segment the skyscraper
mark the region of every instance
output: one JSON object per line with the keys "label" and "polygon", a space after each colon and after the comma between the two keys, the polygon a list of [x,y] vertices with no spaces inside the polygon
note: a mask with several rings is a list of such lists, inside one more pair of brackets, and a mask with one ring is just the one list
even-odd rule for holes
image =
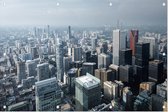
{"label": "skyscraper", "polygon": [[135,49],[136,51],[135,47],[137,42],[138,42],[139,32],[138,30],[131,30],[130,33],[130,49],[132,50],[132,54],[134,57],[135,53]]}
{"label": "skyscraper", "polygon": [[119,65],[119,55],[120,43],[119,45],[120,39],[120,30],[113,30],[113,64],[118,65]]}
{"label": "skyscraper", "polygon": [[126,47],[126,33],[122,31],[121,30],[121,33],[119,29],[115,30],[113,30],[113,64],[118,65],[119,65],[119,58],[120,60],[119,56],[119,52],[121,49],[125,49]]}
{"label": "skyscraper", "polygon": [[132,65],[132,50],[130,49],[124,49],[120,50],[119,59],[120,57],[119,61],[119,64],[122,65]]}
{"label": "skyscraper", "polygon": [[[75,85],[75,92],[76,106],[76,110],[81,111],[86,111],[100,104],[101,97],[100,80],[93,76],[87,73],[85,76],[83,76],[76,78]],[[90,94],[91,93],[93,94]]]}
{"label": "skyscraper", "polygon": [[80,47],[75,47],[73,48],[72,49],[72,61],[81,61],[82,59],[82,48]]}
{"label": "skyscraper", "polygon": [[159,56],[158,49],[157,42],[156,38],[152,37],[142,37],[142,41],[148,43],[150,43],[150,57],[148,58],[153,59],[158,59],[158,54]]}
{"label": "skyscraper", "polygon": [[154,61],[150,61],[149,64],[149,81],[156,82],[156,83],[160,83],[164,81],[163,68],[163,61],[155,60]]}
{"label": "skyscraper", "polygon": [[29,61],[26,62],[26,66],[28,75],[29,77],[33,76],[36,77],[37,73],[36,71],[37,65],[34,61],[29,60]]}
{"label": "skyscraper", "polygon": [[20,82],[24,79],[26,79],[26,75],[25,66],[25,62],[18,61],[17,64],[17,75],[18,83],[22,83]]}
{"label": "skyscraper", "polygon": [[96,67],[96,63],[92,63],[87,62],[83,63],[82,68],[82,70],[83,74],[90,73],[92,75],[94,75]]}
{"label": "skyscraper", "polygon": [[62,95],[61,91],[62,92],[57,82],[55,77],[53,78],[52,78],[40,81],[35,83],[35,92],[36,98],[35,96],[36,100],[36,111],[56,111],[57,109],[57,104],[58,106],[61,102],[61,96],[62,98],[61,93]]}
{"label": "skyscraper", "polygon": [[37,80],[39,81],[44,80],[50,78],[49,69],[49,64],[47,63],[41,63],[43,64],[38,64],[37,67]]}
{"label": "skyscraper", "polygon": [[56,45],[56,60],[57,74],[57,78],[59,81],[63,81],[64,68],[63,67],[63,47],[62,43],[59,38],[57,38]]}
{"label": "skyscraper", "polygon": [[103,54],[99,54],[98,57],[98,68],[108,68],[111,63],[110,56],[106,54],[102,53]]}
{"label": "skyscraper", "polygon": [[133,67],[130,65],[120,65],[119,68],[119,80],[123,82],[129,83],[130,84],[134,81],[133,74]]}
{"label": "skyscraper", "polygon": [[91,41],[92,51],[96,51],[97,43],[97,38],[93,37],[92,39],[91,37]]}
{"label": "skyscraper", "polygon": [[117,98],[118,96],[118,84],[114,83],[116,82],[107,81],[105,82],[104,83],[104,88],[103,86],[104,92],[104,97],[108,100],[110,101]]}
{"label": "skyscraper", "polygon": [[99,80],[100,78],[100,82],[102,89],[103,87],[103,85],[105,81],[107,81],[116,80],[113,78],[115,78],[113,74],[112,75],[112,70],[104,68],[100,69],[96,69],[95,72],[95,78],[96,76]]}
{"label": "skyscraper", "polygon": [[149,43],[142,43],[140,42],[136,44],[135,58],[135,62],[136,68],[137,77],[139,77],[139,81],[145,82],[143,81],[148,81],[148,74],[149,60]]}
{"label": "skyscraper", "polygon": [[122,99],[124,103],[125,109],[125,110],[129,110],[129,111],[133,110],[133,94],[130,89],[130,87],[124,87],[123,90],[123,94]]}
{"label": "skyscraper", "polygon": [[71,34],[71,26],[68,26],[68,39],[70,40],[72,35]]}

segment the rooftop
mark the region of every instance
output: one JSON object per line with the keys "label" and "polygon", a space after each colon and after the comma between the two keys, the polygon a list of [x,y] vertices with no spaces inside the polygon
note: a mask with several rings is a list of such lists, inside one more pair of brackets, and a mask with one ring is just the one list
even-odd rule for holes
{"label": "rooftop", "polygon": [[76,78],[76,82],[77,82],[84,87],[88,89],[90,89],[96,87],[100,84],[100,80],[93,76],[88,73],[87,72],[86,76],[83,76]]}

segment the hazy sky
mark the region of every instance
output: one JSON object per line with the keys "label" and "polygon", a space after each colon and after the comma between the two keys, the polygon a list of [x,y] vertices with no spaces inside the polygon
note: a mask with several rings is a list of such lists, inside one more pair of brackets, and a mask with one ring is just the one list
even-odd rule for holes
{"label": "hazy sky", "polygon": [[[166,0],[0,0],[0,25],[45,25],[47,24],[61,26],[67,25],[71,25],[80,26],[80,25],[87,26],[94,26],[105,25],[105,24],[109,25],[116,24],[118,20],[122,22],[123,24],[132,25],[139,25],[143,24],[152,25],[166,25],[167,15],[166,9],[167,11],[167,6],[163,7],[163,3],[164,1],[167,5]],[[111,8],[110,6],[110,1],[112,4]]]}

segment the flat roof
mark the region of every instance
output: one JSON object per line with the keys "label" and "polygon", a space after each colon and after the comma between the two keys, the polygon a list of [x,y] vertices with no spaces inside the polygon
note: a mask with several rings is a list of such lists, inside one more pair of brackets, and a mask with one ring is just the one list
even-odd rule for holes
{"label": "flat roof", "polygon": [[76,81],[81,85],[84,87],[87,87],[85,88],[89,89],[93,88],[99,85],[100,84],[100,80],[93,76],[91,76],[88,72],[87,75],[76,78]]}

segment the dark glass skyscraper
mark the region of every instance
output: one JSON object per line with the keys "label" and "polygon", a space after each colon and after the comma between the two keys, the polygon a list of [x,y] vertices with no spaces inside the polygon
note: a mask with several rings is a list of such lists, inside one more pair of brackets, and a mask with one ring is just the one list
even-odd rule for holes
{"label": "dark glass skyscraper", "polygon": [[144,81],[148,81],[148,73],[149,59],[149,43],[137,43],[136,46],[135,58],[136,72],[140,82]]}

